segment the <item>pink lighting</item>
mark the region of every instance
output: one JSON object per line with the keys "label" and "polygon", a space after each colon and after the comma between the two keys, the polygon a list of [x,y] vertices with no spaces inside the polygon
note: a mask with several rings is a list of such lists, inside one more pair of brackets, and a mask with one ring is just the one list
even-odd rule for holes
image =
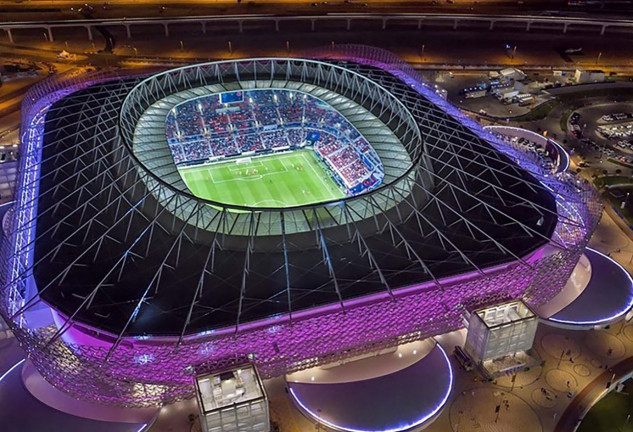
{"label": "pink lighting", "polygon": [[[194,397],[193,373],[227,368],[250,359],[256,363],[263,377],[273,377],[369,352],[461,329],[463,311],[512,299],[522,299],[530,306],[545,303],[561,290],[572,271],[598,221],[602,209],[591,186],[582,184],[573,187],[567,177],[544,172],[535,162],[522,157],[518,149],[510,148],[452,106],[439,98],[419,76],[381,51],[364,48],[364,50],[343,52],[341,58],[382,68],[396,76],[505,153],[551,189],[556,197],[559,217],[552,243],[523,258],[528,265],[515,261],[487,268],[483,273],[471,272],[439,280],[441,288],[430,282],[394,289],[392,295],[381,293],[344,301],[345,313],[338,303],[265,319],[183,338],[182,343],[176,348],[177,338],[161,337],[123,338],[119,346],[108,356],[116,336],[75,323],[62,339],[49,344],[49,340],[56,330],[55,326],[32,328],[14,313],[27,299],[23,285],[33,258],[34,214],[40,167],[36,164],[29,170],[21,169],[15,221],[7,230],[10,237],[3,245],[3,252],[12,258],[12,266],[2,271],[0,311],[42,376],[53,385],[77,398],[109,404],[131,406],[156,406]],[[32,88],[23,107],[23,134],[35,158],[41,148],[43,129],[41,119],[52,103],[70,93],[113,76],[98,76],[90,78],[50,81],[46,80]],[[414,425],[382,431],[396,432],[421,424],[436,414],[448,397],[453,380],[451,371],[451,383],[442,404]]]}

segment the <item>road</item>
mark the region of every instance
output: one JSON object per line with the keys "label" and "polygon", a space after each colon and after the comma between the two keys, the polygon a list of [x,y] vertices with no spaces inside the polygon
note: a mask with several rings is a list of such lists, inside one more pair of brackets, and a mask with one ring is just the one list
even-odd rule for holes
{"label": "road", "polygon": [[[595,68],[625,72],[633,67],[633,45],[630,40],[633,34],[607,34],[603,37],[584,31],[570,31],[564,36],[559,32],[545,31],[533,32],[517,31],[516,27],[491,31],[481,31],[485,23],[461,27],[457,32],[445,26],[426,26],[419,30],[412,24],[388,23],[386,30],[382,31],[380,22],[366,21],[355,23],[349,32],[343,22],[320,23],[315,32],[311,32],[309,22],[284,22],[279,32],[272,31],[272,24],[260,23],[244,24],[243,33],[239,33],[236,23],[208,25],[204,34],[200,25],[172,24],[167,37],[161,24],[138,26],[134,28],[129,39],[123,26],[109,26],[108,30],[114,39],[114,56],[94,55],[99,50],[107,48],[103,38],[95,31],[95,40],[90,42],[85,27],[56,29],[54,42],[48,41],[46,32],[40,29],[14,31],[14,45],[0,34],[0,55],[4,57],[21,57],[52,61],[63,50],[82,55],[76,62],[86,62],[102,66],[112,66],[122,59],[148,58],[175,59],[185,62],[253,56],[300,56],[309,49],[334,44],[358,43],[373,45],[391,50],[417,66],[431,69],[437,67],[460,68],[464,65],[499,65],[525,67],[536,66],[572,69],[576,67]],[[569,60],[560,56],[560,48],[583,46],[585,54]],[[509,57],[505,49],[506,43],[517,47],[515,58]]]}
{"label": "road", "polygon": [[[93,7],[92,12],[96,18],[166,17],[196,15],[271,13],[279,15],[319,14],[342,12],[393,13],[409,12],[440,13],[497,13],[504,14],[553,13],[550,11],[561,11],[566,14],[583,14],[588,13],[608,16],[619,17],[633,12],[633,5],[626,1],[606,1],[606,8],[601,5],[568,6],[566,0],[429,0],[408,1],[398,0],[360,0],[310,1],[282,0],[180,0],[152,1],[110,0],[108,6],[104,9],[104,1],[89,2]],[[16,21],[40,19],[44,13],[47,19],[81,19],[84,1],[62,0],[33,0],[18,3],[14,0],[0,0],[0,21]]]}

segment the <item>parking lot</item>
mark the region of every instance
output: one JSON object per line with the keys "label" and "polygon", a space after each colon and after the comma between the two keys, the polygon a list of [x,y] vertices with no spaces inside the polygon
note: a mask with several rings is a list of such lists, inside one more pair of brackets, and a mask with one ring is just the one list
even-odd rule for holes
{"label": "parking lot", "polygon": [[594,146],[623,152],[625,156],[633,155],[633,102],[610,102],[604,101],[577,109],[571,114],[568,120],[568,129],[576,138],[584,140]]}

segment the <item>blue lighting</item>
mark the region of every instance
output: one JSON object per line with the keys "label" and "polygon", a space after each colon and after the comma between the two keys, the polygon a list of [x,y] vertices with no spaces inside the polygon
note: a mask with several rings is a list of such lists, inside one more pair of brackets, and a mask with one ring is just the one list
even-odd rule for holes
{"label": "blue lighting", "polygon": [[[611,316],[601,318],[596,320],[586,321],[578,321],[558,319],[552,317],[548,318],[549,321],[558,322],[558,323],[576,325],[598,325],[612,322],[625,315],[633,306],[633,295],[629,297],[629,298],[626,306]],[[628,278],[632,292],[633,290],[633,278],[625,268],[611,257],[603,253],[591,248],[586,248],[586,249],[596,253],[615,264]]]}
{"label": "blue lighting", "polygon": [[2,382],[11,372],[22,364],[27,360],[25,359],[23,359],[21,360],[13,366],[1,376],[0,377],[0,382]]}
{"label": "blue lighting", "polygon": [[321,423],[330,427],[336,430],[342,430],[348,432],[403,432],[419,426],[427,421],[437,415],[447,402],[452,390],[454,380],[452,368],[448,356],[442,346],[438,342],[435,347],[439,348],[444,358],[449,371],[449,384],[447,387],[446,392],[439,404],[430,411],[414,422],[403,426],[401,425],[389,429],[375,430],[365,430],[350,428],[334,424],[326,420],[310,409],[299,399],[295,393],[293,388],[289,386],[289,391],[292,397],[299,406],[306,412]]}
{"label": "blue lighting", "polygon": [[[26,360],[27,359],[23,359],[14,365],[1,376],[0,377],[0,383],[17,368],[23,364]],[[139,432],[144,432],[148,429],[145,429],[150,425],[148,424],[144,424],[136,431]]]}

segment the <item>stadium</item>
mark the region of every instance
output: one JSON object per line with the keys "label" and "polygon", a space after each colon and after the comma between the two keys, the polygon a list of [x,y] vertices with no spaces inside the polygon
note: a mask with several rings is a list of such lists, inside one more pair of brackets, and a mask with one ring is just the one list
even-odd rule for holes
{"label": "stadium", "polygon": [[1,311],[40,374],[50,383],[77,398],[126,407],[156,406],[194,397],[193,377],[247,362],[255,364],[265,379],[445,333],[463,327],[463,312],[519,298],[532,307],[545,303],[562,289],[598,222],[602,207],[593,188],[571,175],[542,169],[538,159],[487,131],[439,97],[422,77],[388,52],[350,45],[300,58],[267,58],[221,61],[162,71],[64,76],[43,82],[31,89],[22,109],[22,156],[15,203],[4,223]]}

